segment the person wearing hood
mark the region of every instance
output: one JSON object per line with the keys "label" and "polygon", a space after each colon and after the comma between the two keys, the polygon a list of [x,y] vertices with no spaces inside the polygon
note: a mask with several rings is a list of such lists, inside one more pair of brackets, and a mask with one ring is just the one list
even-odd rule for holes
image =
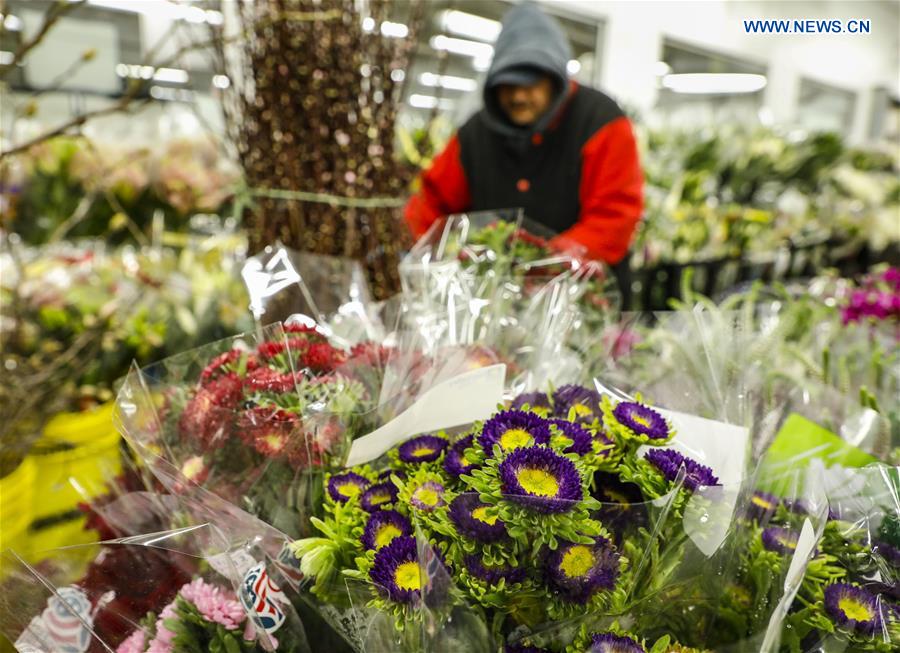
{"label": "person wearing hood", "polygon": [[624,259],[643,209],[642,190],[643,178],[631,124],[617,104],[606,94],[568,79],[567,62],[573,57],[567,38],[558,24],[531,3],[514,6],[504,17],[493,60],[484,85],[484,106],[461,127],[421,177],[421,188],[407,203],[403,216],[417,239],[440,217],[460,212],[523,207],[525,215],[559,234],[552,243],[563,250],[579,243],[590,257],[615,264]]}

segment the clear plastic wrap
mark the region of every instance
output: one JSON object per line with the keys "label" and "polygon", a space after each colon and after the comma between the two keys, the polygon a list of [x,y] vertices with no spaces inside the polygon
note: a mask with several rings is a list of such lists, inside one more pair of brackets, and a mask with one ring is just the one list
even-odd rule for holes
{"label": "clear plastic wrap", "polygon": [[[749,458],[748,429],[680,413],[659,410],[626,398],[605,396],[591,388],[564,386],[548,394],[531,393],[515,398],[510,409],[467,428],[415,436],[392,449],[385,458],[325,477],[325,515],[313,523],[320,534],[294,543],[312,600],[358,651],[377,651],[359,633],[393,633],[393,651],[447,650],[430,641],[431,630],[418,618],[419,601],[428,604],[428,560],[438,560],[449,576],[448,596],[458,614],[474,615],[470,632],[489,632],[493,647],[503,644],[569,646],[581,630],[614,619],[640,619],[666,627],[674,625],[655,612],[660,608],[688,607],[683,597],[716,568],[727,569],[752,487],[744,477]],[[382,610],[377,619],[359,605]],[[453,623],[441,626],[453,642]]]}
{"label": "clear plastic wrap", "polygon": [[399,266],[404,292],[406,324],[429,334],[432,342],[447,345],[482,345],[494,351],[512,369],[507,381],[512,394],[562,379],[568,369],[577,368],[577,360],[568,353],[570,338],[594,330],[618,304],[608,275],[600,263],[583,260],[583,252],[554,250],[549,244],[553,234],[524,218],[521,212],[490,211],[451,216],[435,225],[419,240]]}
{"label": "clear plastic wrap", "polygon": [[291,316],[303,316],[317,324],[334,341],[346,346],[365,341],[383,341],[389,331],[382,322],[379,305],[371,298],[362,264],[355,260],[296,251],[277,243],[266,248],[259,254],[248,258],[242,269],[242,276],[250,297],[250,309],[257,321],[263,324],[285,321]]}
{"label": "clear plastic wrap", "polygon": [[12,552],[3,553],[6,570],[0,601],[0,628],[22,653],[74,653],[93,652],[132,653],[148,651],[289,651],[299,653],[310,651],[301,621],[275,579],[269,575],[265,557],[251,541],[238,548],[230,547],[214,526],[203,524],[88,545],[68,547],[53,552],[39,568],[31,567]]}

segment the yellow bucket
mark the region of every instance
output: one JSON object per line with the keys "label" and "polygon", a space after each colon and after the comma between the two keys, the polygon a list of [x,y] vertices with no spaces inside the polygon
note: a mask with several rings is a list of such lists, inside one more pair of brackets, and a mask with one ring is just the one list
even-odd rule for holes
{"label": "yellow bucket", "polygon": [[105,493],[108,482],[121,473],[120,438],[112,423],[113,404],[109,402],[94,410],[81,413],[62,413],[52,418],[29,456],[36,470],[32,502],[31,525],[26,553],[91,541],[91,533],[81,532],[84,519],[77,514],[78,504]]}
{"label": "yellow bucket", "polygon": [[26,457],[15,470],[0,480],[0,551],[9,548],[19,550],[23,544],[26,532],[33,518],[32,507],[32,496],[34,485],[35,468],[33,460]]}

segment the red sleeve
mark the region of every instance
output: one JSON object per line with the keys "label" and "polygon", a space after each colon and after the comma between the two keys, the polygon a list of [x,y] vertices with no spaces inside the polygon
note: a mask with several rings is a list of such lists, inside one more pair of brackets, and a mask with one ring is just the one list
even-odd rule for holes
{"label": "red sleeve", "polygon": [[416,238],[420,237],[439,217],[467,210],[470,205],[470,195],[460,158],[460,144],[455,134],[445,148],[433,161],[431,166],[420,176],[420,191],[409,199],[404,211],[404,216],[408,226]]}
{"label": "red sleeve", "polygon": [[574,241],[585,247],[589,256],[613,264],[619,262],[626,254],[643,209],[643,176],[639,161],[636,143],[629,120],[623,116],[609,123],[595,133],[582,148],[582,170],[579,191],[581,211],[577,223],[557,237],[556,244],[564,247],[567,241]]}

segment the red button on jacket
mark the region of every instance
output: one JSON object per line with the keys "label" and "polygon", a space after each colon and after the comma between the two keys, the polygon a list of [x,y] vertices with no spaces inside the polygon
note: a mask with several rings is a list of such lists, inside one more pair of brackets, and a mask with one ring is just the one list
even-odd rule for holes
{"label": "red button on jacket", "polygon": [[516,185],[517,189],[521,192],[527,192],[530,188],[530,182],[526,179],[523,178],[518,180]]}

